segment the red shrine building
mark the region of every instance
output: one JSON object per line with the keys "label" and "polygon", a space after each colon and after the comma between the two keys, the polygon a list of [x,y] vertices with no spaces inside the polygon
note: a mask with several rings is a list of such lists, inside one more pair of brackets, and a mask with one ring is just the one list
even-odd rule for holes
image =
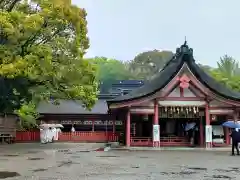
{"label": "red shrine building", "polygon": [[[240,108],[240,93],[234,92],[217,82],[196,64],[193,55],[193,51],[186,43],[177,49],[174,56],[153,79],[146,82],[136,80],[134,83],[126,81],[122,81],[112,85],[113,89],[109,94],[104,91],[99,95],[99,99],[91,111],[85,110],[80,101],[61,100],[59,105],[49,104],[43,102],[39,104],[38,111],[41,115],[40,120],[47,123],[59,123],[63,124],[64,128],[59,136],[59,141],[98,142],[118,141],[128,146],[155,146],[159,147],[170,146],[192,146],[193,136],[194,133],[194,145],[201,147],[224,146],[230,144],[229,129],[221,126],[222,123],[228,120],[238,121]],[[195,123],[195,131],[186,131],[186,125]],[[75,133],[71,132],[71,127],[75,127]]]}
{"label": "red shrine building", "polygon": [[[176,53],[172,59],[168,62],[155,78],[147,82],[142,86],[126,94],[107,101],[109,112],[116,120],[123,120],[125,125],[125,129],[124,133],[126,146],[190,146],[188,136],[184,128],[187,123],[194,122],[197,128],[195,135],[196,139],[195,143],[197,146],[209,148],[214,145],[221,144],[230,145],[229,130],[220,126],[224,121],[231,120],[238,121],[240,108],[240,93],[234,92],[217,82],[196,64],[193,54],[193,50],[185,43],[179,48],[177,48]],[[222,130],[222,134],[218,132]]]}

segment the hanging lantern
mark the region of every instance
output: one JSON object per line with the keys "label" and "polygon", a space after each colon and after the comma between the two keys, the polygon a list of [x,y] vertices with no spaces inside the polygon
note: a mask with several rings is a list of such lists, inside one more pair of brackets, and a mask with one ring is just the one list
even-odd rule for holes
{"label": "hanging lantern", "polygon": [[186,113],[187,115],[189,110],[187,106],[186,108]]}
{"label": "hanging lantern", "polygon": [[165,112],[167,112],[167,107],[165,107]]}
{"label": "hanging lantern", "polygon": [[179,107],[177,107],[177,111],[179,115]]}
{"label": "hanging lantern", "polygon": [[183,112],[183,107],[181,107],[181,112]]}
{"label": "hanging lantern", "polygon": [[196,112],[199,112],[199,108],[197,106],[196,108]]}
{"label": "hanging lantern", "polygon": [[171,106],[170,111],[171,114],[173,112],[173,108]]}
{"label": "hanging lantern", "polygon": [[212,115],[211,119],[212,121],[216,121],[216,115]]}
{"label": "hanging lantern", "polygon": [[196,113],[196,107],[193,107],[193,111],[195,115]]}
{"label": "hanging lantern", "polygon": [[175,107],[173,107],[173,111],[175,114],[176,110]]}

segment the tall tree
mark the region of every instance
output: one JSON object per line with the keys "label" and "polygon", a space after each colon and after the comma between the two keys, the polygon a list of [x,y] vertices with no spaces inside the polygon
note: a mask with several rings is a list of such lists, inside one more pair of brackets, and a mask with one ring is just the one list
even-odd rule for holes
{"label": "tall tree", "polygon": [[71,0],[26,0],[22,1],[18,0],[0,0],[0,21],[1,27],[0,38],[0,79],[1,83],[0,100],[0,111],[4,113],[9,112],[11,113],[16,112],[21,118],[26,126],[33,125],[37,117],[36,108],[39,101],[53,99],[57,101],[59,99],[78,99],[82,100],[86,107],[91,108],[95,102],[97,93],[96,68],[87,61],[82,59],[83,55],[89,46],[89,41],[87,35],[87,30],[86,11],[71,4]]}
{"label": "tall tree", "polygon": [[236,91],[240,91],[240,69],[238,61],[229,56],[225,55],[226,56],[221,57],[219,61],[218,63],[217,61],[218,68],[211,70],[210,73],[216,80],[232,89]]}
{"label": "tall tree", "polygon": [[149,79],[151,78],[158,72],[163,68],[167,61],[168,61],[172,58],[174,54],[170,51],[164,51],[152,50],[154,51],[149,51],[138,54],[130,63],[130,71],[138,77],[138,79]]}
{"label": "tall tree", "polygon": [[239,67],[240,69],[239,65],[238,61],[237,61],[233,58],[231,56],[225,55],[222,57],[221,57],[219,62],[217,62],[218,68],[219,71],[227,76],[232,77],[232,76],[240,74]]}
{"label": "tall tree", "polygon": [[98,80],[106,82],[106,81],[119,80],[123,80],[134,79],[134,75],[128,70],[127,65],[128,64],[121,61],[104,57],[96,57],[92,59],[89,59],[89,61],[96,65],[96,66],[98,70]]}

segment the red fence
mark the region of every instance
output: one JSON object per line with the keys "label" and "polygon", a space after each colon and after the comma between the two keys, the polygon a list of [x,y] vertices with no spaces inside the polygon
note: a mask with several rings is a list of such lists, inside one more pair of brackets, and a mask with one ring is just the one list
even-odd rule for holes
{"label": "red fence", "polygon": [[[63,132],[59,134],[59,141],[63,141],[82,142],[106,142],[110,141],[111,142],[115,142],[119,140],[119,135],[118,133],[108,132]],[[16,142],[29,142],[40,141],[40,132],[38,131],[19,131],[17,132],[16,133]]]}
{"label": "red fence", "polygon": [[64,132],[59,134],[59,141],[66,141],[83,142],[105,142],[110,141],[115,142],[119,140],[119,135],[117,133],[109,132]]}
{"label": "red fence", "polygon": [[18,142],[29,142],[40,141],[40,131],[17,131],[16,133],[16,137],[15,141]]}

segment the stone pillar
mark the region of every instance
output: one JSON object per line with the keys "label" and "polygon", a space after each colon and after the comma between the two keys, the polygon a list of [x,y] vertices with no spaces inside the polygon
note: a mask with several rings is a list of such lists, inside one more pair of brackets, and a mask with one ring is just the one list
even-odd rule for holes
{"label": "stone pillar", "polygon": [[[154,109],[153,124],[153,132],[154,130],[154,125],[159,125],[158,118],[159,120],[159,111],[158,107],[159,109],[158,102],[156,99],[154,102]],[[159,139],[158,141],[154,141],[154,131],[153,134],[153,147],[160,147],[160,126],[158,130],[159,134]]]}
{"label": "stone pillar", "polygon": [[206,120],[205,135],[205,142],[206,148],[212,148],[212,126],[210,124],[210,116],[209,109],[209,105],[210,104],[206,103],[205,108],[205,115],[206,119],[204,120]]}
{"label": "stone pillar", "polygon": [[127,113],[126,122],[126,146],[129,147],[130,147],[130,116],[131,118],[130,114],[130,110],[128,109]]}

